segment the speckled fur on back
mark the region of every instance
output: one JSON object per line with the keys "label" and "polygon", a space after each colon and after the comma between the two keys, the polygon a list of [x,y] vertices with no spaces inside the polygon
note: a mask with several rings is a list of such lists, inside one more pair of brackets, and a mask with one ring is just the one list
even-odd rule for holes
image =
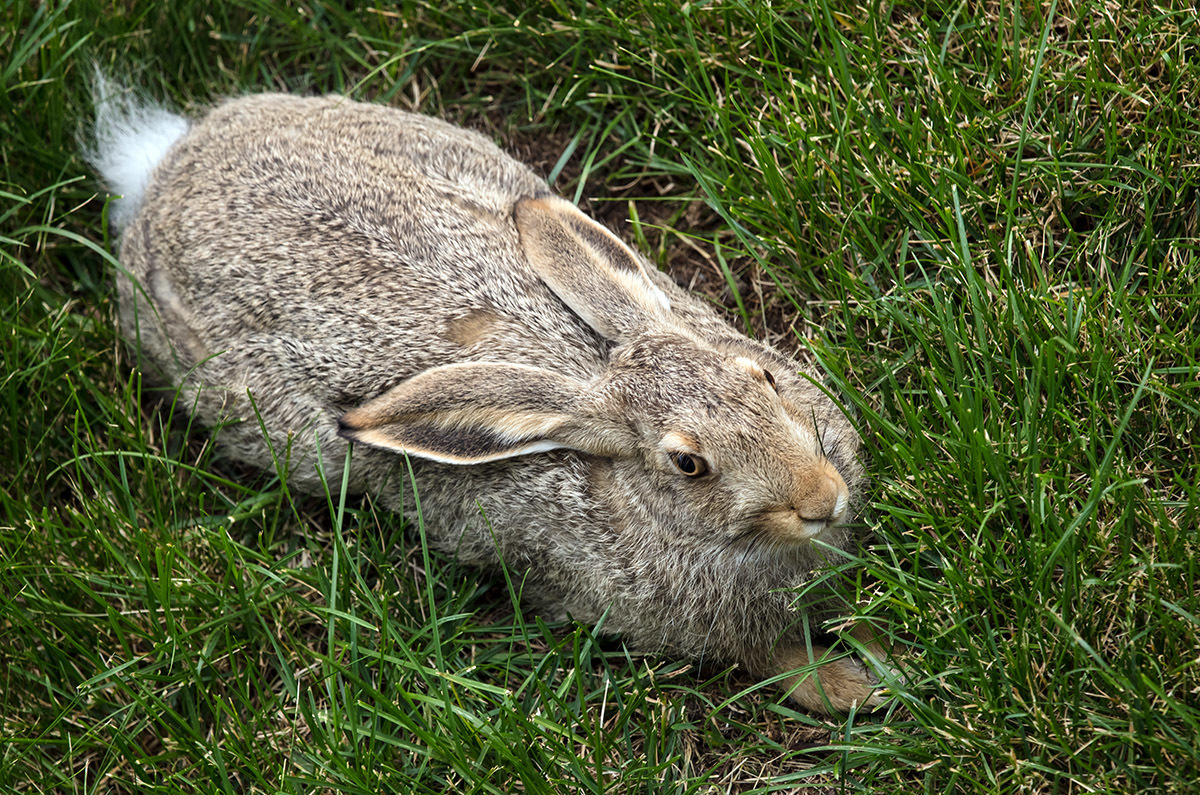
{"label": "speckled fur on back", "polygon": [[[396,509],[413,508],[402,452],[411,455],[429,538],[468,563],[494,567],[501,559],[525,578],[527,595],[544,610],[604,624],[636,648],[740,663],[768,676],[810,663],[789,587],[803,584],[823,559],[812,538],[841,547],[860,479],[857,434],[802,365],[730,328],[702,301],[680,289],[482,136],[431,118],[335,97],[260,95],[226,101],[189,126],[160,161],[149,166],[141,206],[126,208],[119,282],[122,331],[151,375],[181,389],[181,402],[208,426],[224,425],[217,439],[229,456],[267,470],[287,451],[289,482],[316,491],[318,462],[337,484],[349,440],[355,441],[350,486]],[[821,666],[818,677],[790,681],[795,699],[816,711],[879,703],[872,676],[856,661],[844,657]]]}

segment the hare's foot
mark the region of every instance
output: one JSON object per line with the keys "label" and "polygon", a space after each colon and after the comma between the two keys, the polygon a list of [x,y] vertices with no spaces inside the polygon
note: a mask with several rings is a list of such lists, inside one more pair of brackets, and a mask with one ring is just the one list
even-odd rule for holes
{"label": "hare's foot", "polygon": [[810,658],[808,648],[802,647],[780,651],[776,659],[782,671],[805,670],[782,681],[793,700],[809,711],[825,714],[849,712],[853,709],[872,710],[882,705],[886,696],[879,688],[879,680],[857,656],[845,656],[843,652],[832,652],[824,647],[813,645]]}

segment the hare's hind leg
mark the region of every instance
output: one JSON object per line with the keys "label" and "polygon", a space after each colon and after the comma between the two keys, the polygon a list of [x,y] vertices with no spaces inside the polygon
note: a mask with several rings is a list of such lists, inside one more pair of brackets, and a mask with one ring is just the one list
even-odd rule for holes
{"label": "hare's hind leg", "polygon": [[191,310],[182,299],[171,276],[171,267],[161,262],[162,258],[151,245],[146,223],[138,221],[122,237],[122,261],[125,267],[117,272],[117,284],[121,333],[137,357],[140,369],[165,386],[178,386],[187,373],[211,355],[197,335],[198,324]]}

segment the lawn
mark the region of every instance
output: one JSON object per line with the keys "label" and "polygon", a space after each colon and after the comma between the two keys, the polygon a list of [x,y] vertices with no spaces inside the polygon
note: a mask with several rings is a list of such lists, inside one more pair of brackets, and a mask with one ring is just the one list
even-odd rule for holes
{"label": "lawn", "polygon": [[[1200,775],[1200,17],[1190,3],[960,3],[708,2],[367,4],[262,0],[8,3],[0,21],[0,791],[96,793],[663,792],[1194,792]],[[892,642],[909,678],[882,712],[825,718],[805,714],[741,671],[635,654],[591,626],[546,623],[514,606],[512,582],[461,567],[423,547],[420,518],[384,514],[369,498],[302,495],[227,460],[185,410],[145,388],[115,333],[114,243],[105,229],[106,197],[80,155],[94,64],[192,114],[224,96],[256,91],[335,92],[444,117],[488,133],[683,283],[720,303],[733,323],[815,362],[857,419],[871,477],[858,555],[839,564],[848,617],[871,623]]]}

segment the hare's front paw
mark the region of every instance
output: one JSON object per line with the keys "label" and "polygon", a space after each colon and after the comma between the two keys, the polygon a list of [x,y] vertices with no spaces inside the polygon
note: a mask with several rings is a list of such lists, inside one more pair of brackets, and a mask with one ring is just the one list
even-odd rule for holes
{"label": "hare's front paw", "polygon": [[884,704],[886,692],[880,689],[879,679],[855,656],[840,656],[826,648],[814,646],[810,657],[807,649],[803,647],[782,653],[776,658],[782,671],[804,670],[782,681],[793,700],[809,711],[825,714],[844,713],[853,710],[872,710]]}

